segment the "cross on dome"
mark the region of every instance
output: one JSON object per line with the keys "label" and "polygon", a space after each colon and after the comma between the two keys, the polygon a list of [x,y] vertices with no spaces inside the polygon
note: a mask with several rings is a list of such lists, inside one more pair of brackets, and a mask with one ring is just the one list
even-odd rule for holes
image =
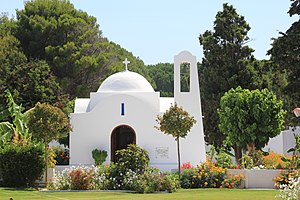
{"label": "cross on dome", "polygon": [[131,62],[127,60],[127,57],[124,62],[123,60],[123,62],[125,65],[125,71],[128,71],[128,64]]}

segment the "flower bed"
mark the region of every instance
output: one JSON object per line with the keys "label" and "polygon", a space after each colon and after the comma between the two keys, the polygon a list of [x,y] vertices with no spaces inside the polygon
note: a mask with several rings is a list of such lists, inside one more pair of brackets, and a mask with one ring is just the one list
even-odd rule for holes
{"label": "flower bed", "polygon": [[[242,182],[243,178],[243,174],[231,174],[227,173],[227,169],[219,166],[217,166],[209,160],[203,163],[202,163],[196,167],[189,166],[189,167],[182,170],[181,179],[181,187],[184,188],[235,188],[239,187]],[[183,165],[183,167],[184,167],[188,165]]]}
{"label": "flower bed", "polygon": [[130,190],[135,191],[141,193],[150,193],[162,191],[172,192],[176,190],[179,186],[178,175],[173,174],[169,173],[163,173],[156,169],[149,167],[142,173],[138,173],[129,169],[125,171],[121,169],[116,165],[112,164],[110,165],[105,165],[86,167],[88,166],[73,166],[65,169],[61,172],[57,172],[54,176],[49,182],[47,186],[48,190]]}

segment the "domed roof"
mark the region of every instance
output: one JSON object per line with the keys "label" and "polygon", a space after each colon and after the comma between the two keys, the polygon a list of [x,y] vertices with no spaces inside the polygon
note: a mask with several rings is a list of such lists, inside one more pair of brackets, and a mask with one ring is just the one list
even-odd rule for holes
{"label": "domed roof", "polygon": [[151,85],[144,77],[137,73],[126,70],[125,71],[116,73],[110,76],[106,79],[103,82],[99,88],[97,92],[154,92],[154,90]]}

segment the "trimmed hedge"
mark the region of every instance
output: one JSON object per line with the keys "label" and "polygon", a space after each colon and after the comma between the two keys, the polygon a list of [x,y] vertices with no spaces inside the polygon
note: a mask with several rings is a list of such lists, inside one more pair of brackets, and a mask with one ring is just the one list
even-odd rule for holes
{"label": "trimmed hedge", "polygon": [[23,146],[12,144],[8,144],[1,148],[0,149],[0,173],[1,171],[0,177],[2,177],[2,181],[1,185],[11,187],[21,187],[25,186],[25,187],[34,185],[35,181],[40,178],[44,171],[45,166],[44,157],[44,150],[42,145],[30,144]]}

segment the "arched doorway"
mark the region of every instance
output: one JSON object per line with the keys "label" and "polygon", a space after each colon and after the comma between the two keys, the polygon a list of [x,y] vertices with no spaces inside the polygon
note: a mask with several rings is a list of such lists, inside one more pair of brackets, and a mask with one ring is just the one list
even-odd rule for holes
{"label": "arched doorway", "polygon": [[130,126],[124,125],[122,125],[117,127],[112,131],[111,138],[111,161],[114,162],[116,161],[116,157],[115,152],[118,150],[125,149],[128,145],[129,144],[136,144],[136,135],[134,130]]}

